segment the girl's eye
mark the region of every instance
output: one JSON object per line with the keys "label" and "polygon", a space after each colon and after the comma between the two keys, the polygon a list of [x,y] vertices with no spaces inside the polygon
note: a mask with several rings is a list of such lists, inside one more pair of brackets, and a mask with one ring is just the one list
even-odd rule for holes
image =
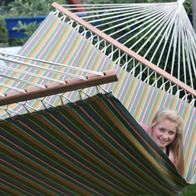
{"label": "girl's eye", "polygon": [[169,132],[170,135],[174,135],[176,133],[172,131]]}
{"label": "girl's eye", "polygon": [[164,128],[159,128],[160,131],[163,132],[167,129]]}
{"label": "girl's eye", "polygon": [[172,130],[167,129],[163,127],[160,127],[158,128],[160,132],[165,133],[167,131],[168,134],[171,135],[175,135],[176,132]]}

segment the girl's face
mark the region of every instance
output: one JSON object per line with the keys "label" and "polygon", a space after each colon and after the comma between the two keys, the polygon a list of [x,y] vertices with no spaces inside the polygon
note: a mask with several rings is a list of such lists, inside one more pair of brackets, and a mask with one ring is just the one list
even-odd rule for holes
{"label": "girl's face", "polygon": [[177,127],[176,123],[166,119],[162,119],[159,123],[152,128],[151,136],[154,141],[156,142],[159,147],[163,149],[168,145],[173,142],[174,139],[176,134]]}

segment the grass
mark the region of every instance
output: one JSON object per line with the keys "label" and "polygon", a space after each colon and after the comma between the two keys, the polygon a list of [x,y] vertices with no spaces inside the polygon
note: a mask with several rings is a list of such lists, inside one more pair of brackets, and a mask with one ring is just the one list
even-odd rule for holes
{"label": "grass", "polygon": [[179,196],[196,196],[196,184],[192,185],[191,185],[186,188],[185,189],[181,195]]}

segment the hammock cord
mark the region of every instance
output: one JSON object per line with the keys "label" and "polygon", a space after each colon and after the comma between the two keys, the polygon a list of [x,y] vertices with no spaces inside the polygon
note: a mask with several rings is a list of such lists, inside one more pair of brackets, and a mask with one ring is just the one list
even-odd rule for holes
{"label": "hammock cord", "polygon": [[[77,12],[78,8],[73,5],[62,5],[73,12],[74,12],[89,23],[93,25],[105,33],[117,40],[137,53],[148,59],[150,61],[177,78],[194,89],[194,81],[196,77],[196,69],[195,65],[196,59],[195,52],[196,54],[196,38],[195,33],[183,6],[184,0],[178,0],[177,2],[167,3],[144,3],[122,4],[78,4],[84,8],[84,12]],[[126,58],[124,53],[120,58]],[[130,67],[126,61],[126,67]],[[105,50],[101,49],[104,51],[110,46],[107,45]],[[118,50],[116,49],[114,53]]]}

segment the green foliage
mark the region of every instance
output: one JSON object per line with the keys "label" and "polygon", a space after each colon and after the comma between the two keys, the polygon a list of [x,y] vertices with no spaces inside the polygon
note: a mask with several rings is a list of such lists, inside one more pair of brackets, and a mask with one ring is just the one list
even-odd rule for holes
{"label": "green foliage", "polygon": [[12,29],[16,31],[20,31],[25,32],[23,33],[27,36],[25,38],[15,39],[13,39],[9,40],[9,45],[12,46],[19,45],[23,45],[32,34],[37,28],[38,27],[38,23],[36,22],[31,23],[27,25],[28,24],[21,23],[23,22],[19,21],[16,27],[15,27]]}
{"label": "green foliage", "polygon": [[24,31],[27,36],[29,37],[32,33],[32,32],[36,31],[35,30],[38,26],[37,22],[30,23],[29,25],[23,24],[20,20],[18,23],[18,26],[13,28],[13,30],[20,31]]}
{"label": "green foliage", "polygon": [[186,10],[189,15],[192,15],[192,0],[186,0],[184,4],[184,6]]}
{"label": "green foliage", "polygon": [[8,41],[8,39],[6,27],[4,18],[1,16],[0,17],[0,43],[7,43]]}
{"label": "green foliage", "polygon": [[[14,1],[9,3],[7,6],[3,5],[1,6],[0,11],[3,11],[0,13],[3,13],[4,17],[8,17],[25,16],[43,16],[48,15],[48,14],[50,11],[52,2],[54,2],[54,0],[41,0],[37,1],[31,0],[16,0]],[[24,31],[24,32],[27,37],[24,39],[15,39],[9,40],[9,45],[13,45],[11,46],[17,45],[21,45],[26,42],[26,41],[32,34],[38,26],[38,24],[37,23],[33,23],[26,25],[19,21],[19,22],[17,26],[13,28],[13,30],[20,31]],[[63,0],[57,0],[58,4],[62,4],[66,2]]]}
{"label": "green foliage", "polygon": [[[48,14],[51,8],[51,5],[54,0],[41,0],[37,1],[31,0],[15,0],[15,1],[8,4],[8,10],[9,10],[7,15],[10,16],[43,16]],[[63,0],[58,0],[57,2],[60,4],[65,3],[65,1]]]}

